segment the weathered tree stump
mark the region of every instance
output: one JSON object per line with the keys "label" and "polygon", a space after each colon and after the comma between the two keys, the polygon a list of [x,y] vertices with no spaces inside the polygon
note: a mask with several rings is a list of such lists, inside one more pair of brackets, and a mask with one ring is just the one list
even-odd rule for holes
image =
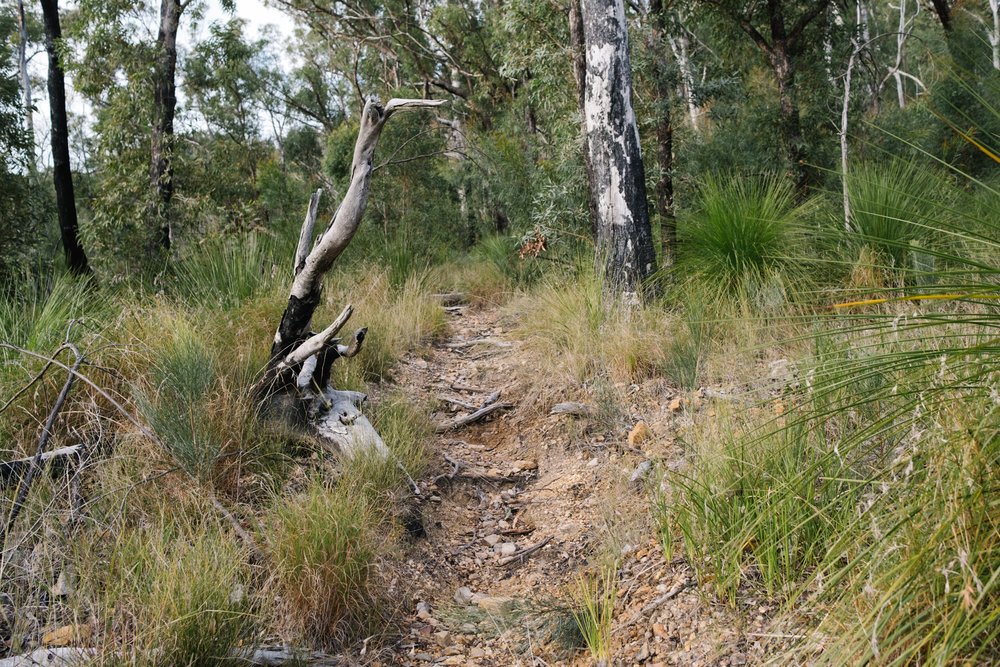
{"label": "weathered tree stump", "polygon": [[388,449],[375,429],[360,410],[367,396],[359,392],[340,391],[330,384],[330,370],[336,359],[354,356],[360,350],[367,332],[365,328],[357,329],[346,342],[336,337],[354,311],[348,304],[332,324],[318,334],[310,330],[314,312],[321,301],[324,276],[351,241],[361,222],[369,197],[375,148],[386,122],[396,111],[433,107],[443,104],[442,100],[392,99],[383,107],[376,98],[365,103],[353,158],[350,184],[327,229],[313,242],[320,192],[316,192],[311,198],[294,259],[294,275],[287,305],[274,337],[268,365],[259,387],[264,413],[268,419],[281,421],[295,429],[305,429],[334,451],[348,457],[364,451],[374,451],[387,457]]}

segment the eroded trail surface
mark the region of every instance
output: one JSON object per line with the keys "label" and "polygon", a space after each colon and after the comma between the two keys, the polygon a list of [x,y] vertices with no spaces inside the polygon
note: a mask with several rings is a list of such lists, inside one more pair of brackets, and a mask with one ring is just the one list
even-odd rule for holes
{"label": "eroded trail surface", "polygon": [[583,392],[540,375],[525,344],[508,334],[515,323],[498,308],[450,308],[450,335],[419,355],[407,355],[395,373],[398,387],[434,410],[435,423],[444,424],[490,404],[506,404],[476,423],[437,433],[430,476],[422,482],[421,535],[408,542],[398,586],[410,599],[398,601],[410,613],[401,637],[385,664],[510,665],[593,664],[586,651],[571,651],[574,624],[567,593],[583,574],[603,563],[617,562],[617,586],[611,664],[741,665],[753,659],[753,643],[727,610],[712,605],[698,591],[690,571],[680,558],[666,563],[649,516],[649,496],[634,478],[649,466],[646,460],[679,461],[683,458],[672,434],[685,417],[676,392],[663,383],[625,388],[636,400],[625,408],[629,421],[645,420],[653,434],[639,443],[629,444],[627,426],[619,432],[593,424],[597,419],[548,414],[556,402],[579,399]]}

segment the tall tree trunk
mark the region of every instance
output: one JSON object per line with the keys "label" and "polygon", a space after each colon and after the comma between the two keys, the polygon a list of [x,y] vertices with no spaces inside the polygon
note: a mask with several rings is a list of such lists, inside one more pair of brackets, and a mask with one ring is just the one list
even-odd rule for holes
{"label": "tall tree trunk", "polygon": [[28,39],[26,17],[23,0],[18,0],[17,9],[17,16],[19,32],[18,55],[19,70],[25,114],[26,129],[32,146],[29,169],[33,175],[36,169],[34,146],[33,102],[26,56]]}
{"label": "tall tree trunk", "polygon": [[598,213],[597,250],[605,265],[605,281],[609,290],[635,296],[643,280],[655,272],[656,262],[651,232],[639,136],[631,100],[632,88],[626,21],[623,0],[583,0],[582,9],[586,58],[586,93],[584,111],[589,151],[593,167],[591,191]]}
{"label": "tall tree trunk", "polygon": [[183,7],[180,0],[161,0],[160,21],[157,39],[153,129],[152,133],[150,178],[155,197],[152,218],[157,230],[156,240],[160,248],[169,250],[173,240],[169,209],[173,193],[172,164],[174,121],[177,100],[175,78],[176,74],[177,46],[176,42],[180,17]]}
{"label": "tall tree trunk", "polygon": [[807,163],[796,92],[794,63],[786,42],[782,39],[776,39],[771,54],[771,64],[778,87],[779,99],[780,127],[785,149],[797,190],[801,193],[805,192],[811,183],[811,174]]}
{"label": "tall tree trunk", "polygon": [[584,40],[584,32],[582,12],[580,4],[581,0],[570,0],[569,21],[571,47],[574,78],[576,84],[578,109],[581,119],[581,135],[583,139],[583,155],[588,187],[588,210],[591,233],[596,239],[598,226],[598,211],[595,198],[590,190],[594,181],[592,160],[587,144],[587,129],[585,117],[586,83],[586,75],[587,67]]}
{"label": "tall tree trunk", "polygon": [[85,274],[90,271],[86,255],[79,241],[77,213],[70,162],[64,74],[59,58],[58,43],[61,38],[61,29],[59,19],[58,0],[41,0],[48,58],[48,86],[51,126],[51,143],[53,159],[53,176],[62,242],[67,263],[71,272],[78,275]]}
{"label": "tall tree trunk", "polygon": [[674,199],[672,175],[673,169],[673,126],[671,109],[672,83],[666,60],[667,17],[661,0],[651,0],[650,11],[652,18],[654,44],[652,45],[653,53],[659,59],[654,81],[658,101],[657,108],[656,134],[657,146],[656,156],[660,174],[655,187],[655,196],[657,213],[659,217],[661,237],[661,254],[663,265],[668,267],[673,265],[674,256],[676,252],[677,230],[674,212]]}
{"label": "tall tree trunk", "polygon": [[690,124],[696,135],[700,133],[699,120],[700,110],[695,100],[694,93],[694,79],[689,54],[689,39],[683,27],[676,38],[668,36],[669,42],[680,71],[683,96],[687,106]]}

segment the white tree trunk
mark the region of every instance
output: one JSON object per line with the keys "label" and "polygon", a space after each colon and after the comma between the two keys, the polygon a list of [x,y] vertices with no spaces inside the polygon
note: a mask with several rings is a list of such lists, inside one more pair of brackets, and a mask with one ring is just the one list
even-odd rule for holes
{"label": "white tree trunk", "polygon": [[636,121],[631,99],[632,89],[626,20],[622,0],[582,0],[582,11],[586,60],[586,78],[584,107],[588,149],[593,167],[591,191],[598,217],[597,246],[600,261],[604,262],[606,284],[610,290],[623,293],[630,298],[636,295],[642,281],[654,272],[656,263],[649,218],[642,158]]}
{"label": "white tree trunk", "polygon": [[689,40],[682,27],[679,36],[669,36],[668,41],[677,63],[681,74],[681,81],[682,95],[687,105],[690,125],[696,134],[700,134],[699,120],[700,110],[694,98],[694,81],[689,54]]}

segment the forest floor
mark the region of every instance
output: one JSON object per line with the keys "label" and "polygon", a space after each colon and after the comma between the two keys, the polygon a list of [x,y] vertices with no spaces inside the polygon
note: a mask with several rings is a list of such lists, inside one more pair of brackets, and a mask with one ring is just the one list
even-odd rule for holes
{"label": "forest floor", "polygon": [[500,306],[450,308],[449,335],[418,354],[405,355],[394,372],[394,384],[419,404],[452,406],[433,415],[438,424],[468,413],[497,391],[509,406],[472,425],[437,434],[431,449],[433,463],[417,499],[423,526],[408,543],[389,591],[407,613],[399,641],[383,659],[386,664],[505,665],[593,664],[588,652],[573,649],[572,592],[584,574],[609,565],[618,574],[610,662],[615,665],[741,665],[761,661],[766,625],[774,609],[750,598],[738,612],[716,602],[696,585],[692,569],[676,554],[667,562],[651,516],[651,496],[641,477],[655,465],[686,466],[682,435],[693,411],[713,409],[697,392],[680,392],[661,379],[618,388],[619,427],[592,416],[550,415],[553,404],[584,399],[594,391],[546,374],[553,362],[538,366],[529,345],[515,336],[516,315]]}

